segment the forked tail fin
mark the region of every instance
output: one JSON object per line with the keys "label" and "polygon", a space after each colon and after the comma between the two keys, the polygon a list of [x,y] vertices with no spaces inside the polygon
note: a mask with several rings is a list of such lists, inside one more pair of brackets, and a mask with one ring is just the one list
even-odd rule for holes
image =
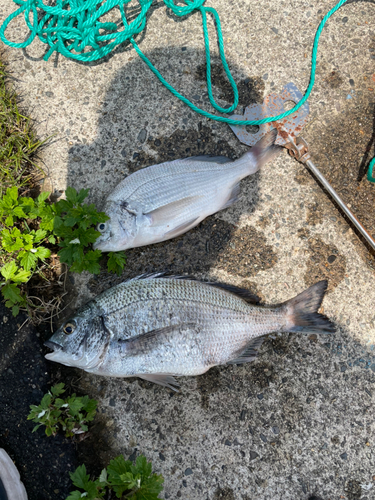
{"label": "forked tail fin", "polygon": [[327,289],[327,281],[323,280],[313,285],[303,292],[281,305],[286,310],[287,324],[284,331],[310,333],[330,333],[334,332],[335,328],[334,324],[325,316],[317,312],[321,305],[325,293]]}

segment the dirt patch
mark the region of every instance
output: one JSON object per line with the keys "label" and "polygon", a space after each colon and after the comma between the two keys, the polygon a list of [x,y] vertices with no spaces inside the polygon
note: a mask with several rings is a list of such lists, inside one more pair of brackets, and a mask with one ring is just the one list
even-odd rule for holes
{"label": "dirt patch", "polygon": [[209,408],[209,403],[210,395],[219,391],[222,387],[220,379],[221,368],[217,367],[212,367],[209,371],[202,375],[196,377],[197,383],[197,389],[199,390],[201,397],[201,405],[203,409],[208,410]]}
{"label": "dirt patch", "polygon": [[297,234],[300,239],[307,239],[309,237],[310,233],[310,231],[306,228],[300,228],[299,230],[298,228]]}
{"label": "dirt patch", "polygon": [[276,378],[273,365],[265,362],[260,362],[251,365],[250,378],[251,376],[251,387],[254,387],[255,391],[258,389],[263,389],[269,386],[271,382],[274,382]]}
{"label": "dirt patch", "polygon": [[271,347],[275,354],[280,355],[282,355],[281,356],[286,354],[289,347],[291,338],[295,335],[290,333],[288,334],[278,335],[274,338],[270,337],[268,338],[268,342],[267,344]]}
{"label": "dirt patch", "polygon": [[307,269],[304,278],[306,285],[309,286],[321,280],[326,279],[328,280],[328,291],[332,290],[344,279],[346,270],[346,261],[345,257],[339,254],[337,247],[325,243],[319,238],[309,238],[308,243],[310,252],[310,256],[307,262]]}
{"label": "dirt patch", "polygon": [[360,499],[362,495],[362,491],[361,484],[360,482],[352,479],[349,479],[345,484],[345,492],[348,496],[348,500],[358,500]]}
{"label": "dirt patch", "polygon": [[306,220],[309,225],[315,225],[323,223],[323,213],[319,206],[320,205],[316,202],[312,202],[314,203],[309,203],[307,206],[307,211]]}
{"label": "dirt patch", "polygon": [[[263,99],[263,95],[265,87],[263,79],[260,77],[247,77],[247,78],[240,80],[237,84],[240,105],[247,106],[252,103],[262,103]],[[219,97],[229,103],[233,103],[234,97],[232,88],[226,76],[221,64],[211,64],[211,72],[212,84],[223,92]],[[196,79],[200,81],[206,81],[206,70],[207,66],[206,63],[198,66],[195,76]]]}
{"label": "dirt patch", "polygon": [[304,186],[308,185],[313,182],[312,175],[308,175],[307,170],[307,169],[304,165],[298,164],[296,167],[296,172],[294,177],[295,181],[299,183],[300,185]]}
{"label": "dirt patch", "polygon": [[[371,235],[375,236],[375,184],[370,183],[366,177],[369,163],[374,154],[375,134],[375,106],[373,92],[368,89],[373,88],[373,84],[366,76],[367,80],[352,82],[352,88],[347,94],[344,106],[337,104],[337,113],[322,114],[312,127],[307,127],[304,137],[310,145],[311,159]],[[313,224],[319,223],[326,214],[328,209],[332,215],[332,209],[327,205],[327,201],[334,204],[329,195],[323,191],[317,191],[317,207],[308,208],[308,223]],[[370,268],[374,269],[375,263],[374,253],[366,244],[361,236],[357,232],[355,237],[348,236],[356,246],[358,253]],[[307,172],[305,167],[301,165],[297,170],[295,180],[302,185],[317,185],[315,178]]]}
{"label": "dirt patch", "polygon": [[343,82],[343,80],[338,71],[332,71],[326,76],[324,80],[329,87],[335,89],[339,87],[340,87]]}
{"label": "dirt patch", "polygon": [[259,219],[256,223],[256,225],[262,229],[264,229],[268,226],[270,225],[270,221],[269,217],[265,216],[263,216],[259,218]]}
{"label": "dirt patch", "polygon": [[235,498],[234,493],[232,489],[228,487],[223,487],[225,488],[218,488],[215,492],[213,499],[214,500],[235,500]]}
{"label": "dirt patch", "polygon": [[348,499],[349,500],[358,500],[361,498],[362,494],[362,489],[359,481],[355,480],[348,480],[345,485],[345,489],[344,490],[347,495]]}

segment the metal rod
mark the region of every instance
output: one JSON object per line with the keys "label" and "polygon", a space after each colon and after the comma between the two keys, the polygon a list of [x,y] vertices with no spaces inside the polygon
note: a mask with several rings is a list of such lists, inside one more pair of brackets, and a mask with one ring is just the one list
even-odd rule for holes
{"label": "metal rod", "polygon": [[372,248],[375,251],[375,242],[371,235],[368,233],[364,227],[355,216],[349,209],[329,183],[313,163],[311,160],[307,160],[305,163],[310,170],[321,183],[324,187],[331,195],[340,207],[355,226],[363,236]]}

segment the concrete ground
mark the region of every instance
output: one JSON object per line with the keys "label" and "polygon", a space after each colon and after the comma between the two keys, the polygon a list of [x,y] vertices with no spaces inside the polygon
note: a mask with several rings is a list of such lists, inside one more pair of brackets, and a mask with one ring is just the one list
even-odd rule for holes
{"label": "concrete ground", "polygon": [[[320,279],[329,279],[329,291],[324,301],[324,313],[336,323],[338,331],[330,336],[285,334],[265,342],[254,364],[216,368],[199,377],[181,379],[181,391],[177,394],[137,379],[123,380],[95,377],[76,371],[79,388],[100,399],[100,417],[104,424],[92,452],[103,463],[120,451],[128,456],[143,452],[166,479],[162,498],[246,500],[375,499],[375,368],[374,257],[309,173],[285,152],[242,185],[242,198],[235,206],[206,220],[197,228],[175,240],[127,252],[129,262],[121,279],[149,271],[168,269],[249,287],[269,304],[284,301]],[[25,51],[6,49],[9,67],[26,109],[34,116],[40,137],[54,136],[42,155],[54,191],[62,191],[68,186],[90,188],[90,199],[101,207],[107,195],[126,174],[153,163],[198,154],[218,153],[236,157],[246,151],[227,126],[200,117],[171,95],[152,74],[132,48],[124,47],[103,63],[86,65],[55,56],[43,62],[44,46],[37,41]],[[374,1],[351,2],[340,9],[326,26],[320,42],[316,83],[310,99],[310,121],[302,134],[309,143],[313,159],[374,236],[375,232],[375,187],[363,177],[367,163],[374,152],[375,24]],[[310,55],[315,32],[322,17],[336,3],[331,0],[262,2],[213,0],[206,2],[217,9],[221,19],[228,62],[242,93],[238,110],[293,81],[304,92],[309,81]],[[177,20],[159,0],[153,8],[139,46],[169,82],[200,107],[210,110],[202,71],[204,56],[200,14]],[[97,279],[74,277],[78,296],[75,307],[120,280],[104,274]],[[225,78],[215,65],[214,94],[222,105],[232,102]],[[24,23],[17,18],[7,32],[12,41],[24,40]],[[16,8],[11,0],[0,4],[0,22]],[[213,25],[210,20],[211,50],[217,65],[217,53]]]}

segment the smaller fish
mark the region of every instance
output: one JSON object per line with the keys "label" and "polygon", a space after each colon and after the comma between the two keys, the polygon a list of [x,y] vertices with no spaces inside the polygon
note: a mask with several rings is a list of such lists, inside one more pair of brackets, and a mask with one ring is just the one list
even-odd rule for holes
{"label": "smaller fish", "polygon": [[200,156],[177,160],[147,167],[126,177],[107,198],[104,209],[110,220],[97,226],[97,230],[101,233],[94,245],[94,249],[99,249],[104,252],[118,251],[164,241],[178,236],[193,228],[208,216],[228,207],[237,201],[240,193],[240,180],[254,173],[282,149],[274,144],[278,132],[274,128],[240,158],[234,161],[224,156]]}

